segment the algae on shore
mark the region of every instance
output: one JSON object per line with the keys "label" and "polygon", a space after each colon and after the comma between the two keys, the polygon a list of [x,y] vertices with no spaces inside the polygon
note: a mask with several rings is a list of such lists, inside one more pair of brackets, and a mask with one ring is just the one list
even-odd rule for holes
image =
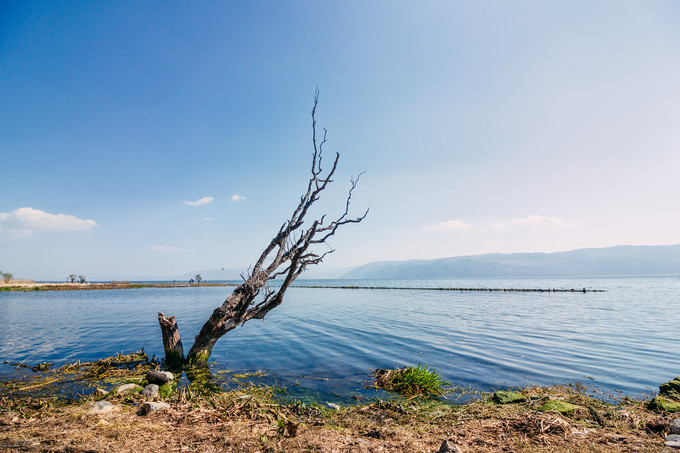
{"label": "algae on shore", "polygon": [[[210,452],[236,451],[253,452],[354,451],[358,452],[383,451],[435,452],[444,439],[449,439],[467,452],[525,451],[532,452],[559,452],[590,451],[599,452],[660,451],[663,447],[663,438],[674,415],[650,410],[644,402],[624,397],[616,402],[605,402],[590,397],[582,386],[534,387],[516,390],[524,399],[513,404],[497,404],[489,393],[460,406],[440,399],[376,399],[367,403],[330,409],[325,405],[281,400],[273,387],[249,386],[229,391],[207,387],[192,391],[192,386],[184,381],[171,395],[151,398],[170,404],[165,409],[142,414],[138,409],[149,397],[137,393],[118,395],[113,392],[70,398],[13,391],[0,396],[0,448],[32,451],[112,451],[131,452],[174,449],[182,444],[192,450]],[[86,376],[93,385],[111,385],[109,380],[142,382],[144,365],[136,364],[131,355],[120,355],[115,359],[61,367],[62,373],[90,371],[76,377]],[[552,411],[547,402],[563,401],[577,408],[564,414]],[[101,414],[89,414],[94,402],[105,399],[114,409]],[[57,379],[58,374],[51,373],[37,373],[45,379]],[[68,383],[66,379],[55,383],[45,384],[42,388]]]}

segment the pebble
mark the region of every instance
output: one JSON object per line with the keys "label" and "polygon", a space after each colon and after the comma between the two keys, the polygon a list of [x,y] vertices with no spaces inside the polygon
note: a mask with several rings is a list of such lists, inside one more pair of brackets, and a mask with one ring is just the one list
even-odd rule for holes
{"label": "pebble", "polygon": [[137,414],[140,415],[145,415],[152,411],[168,409],[171,406],[167,403],[163,402],[144,402],[140,407]]}
{"label": "pebble", "polygon": [[110,412],[117,408],[111,403],[107,401],[99,401],[92,406],[88,413],[91,414],[101,414]]}
{"label": "pebble", "polygon": [[671,434],[667,436],[665,440],[665,444],[666,446],[675,448],[680,449],[680,435],[675,434]]}
{"label": "pebble", "polygon": [[159,391],[159,386],[156,384],[148,384],[144,389],[142,392],[143,395],[153,396],[157,396]]}
{"label": "pebble", "polygon": [[159,371],[149,370],[146,375],[146,380],[150,383],[156,384],[158,385],[162,385],[174,379],[174,375],[170,372],[166,371]]}
{"label": "pebble", "polygon": [[675,418],[670,424],[670,433],[673,434],[680,434],[680,418]]}
{"label": "pebble", "polygon": [[119,386],[117,390],[117,394],[121,395],[126,393],[133,392],[137,392],[142,389],[141,388],[141,387],[135,384],[124,384],[120,386]]}
{"label": "pebble", "polygon": [[445,439],[442,443],[439,450],[438,449],[438,453],[462,453],[462,449],[459,446],[447,439]]}

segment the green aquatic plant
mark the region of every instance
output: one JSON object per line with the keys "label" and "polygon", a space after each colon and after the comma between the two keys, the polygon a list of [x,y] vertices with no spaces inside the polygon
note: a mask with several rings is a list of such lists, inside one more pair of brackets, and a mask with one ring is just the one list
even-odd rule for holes
{"label": "green aquatic plant", "polygon": [[450,383],[441,379],[438,373],[433,369],[429,369],[426,363],[423,367],[420,363],[417,367],[404,367],[399,369],[387,370],[376,370],[374,374],[376,379],[375,386],[388,391],[392,391],[402,396],[407,397],[435,396],[438,397],[443,396],[446,392],[445,386],[450,385]]}

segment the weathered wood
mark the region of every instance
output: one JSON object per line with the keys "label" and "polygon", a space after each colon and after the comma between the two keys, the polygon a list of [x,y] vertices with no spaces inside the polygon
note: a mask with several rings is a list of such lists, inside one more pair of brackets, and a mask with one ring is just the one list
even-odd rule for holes
{"label": "weathered wood", "polygon": [[174,369],[182,368],[185,360],[183,347],[177,323],[174,316],[165,317],[164,313],[160,312],[158,314],[159,325],[161,329],[167,368]]}
{"label": "weathered wood", "polygon": [[[326,133],[325,129],[321,142],[317,142],[315,113],[318,102],[317,90],[312,111],[312,138],[313,150],[311,172],[306,191],[289,219],[284,222],[276,235],[265,248],[249,273],[243,277],[244,282],[231,293],[220,307],[216,308],[197,336],[187,356],[186,360],[191,367],[206,367],[208,359],[217,340],[228,332],[251,319],[263,319],[268,312],[282,303],[285,292],[294,280],[304,271],[307,266],[321,263],[325,256],[334,251],[326,242],[343,225],[361,222],[368,213],[368,209],[362,216],[355,218],[348,217],[351,198],[361,174],[356,179],[352,178],[343,213],[334,220],[327,223],[325,215],[309,221],[305,218],[311,208],[319,199],[321,194],[332,181],[339,159],[337,152],[325,175],[321,165],[322,161],[323,146],[326,142]],[[175,358],[179,357],[175,344],[180,340],[175,324],[164,329],[162,321],[161,328],[164,332],[164,343],[168,362],[168,350]],[[275,290],[267,286],[268,281],[282,277],[281,283]],[[172,337],[168,336],[167,344],[165,330],[177,335],[177,342],[173,342]],[[324,245],[328,248],[322,252],[317,252],[312,249],[318,245]]]}

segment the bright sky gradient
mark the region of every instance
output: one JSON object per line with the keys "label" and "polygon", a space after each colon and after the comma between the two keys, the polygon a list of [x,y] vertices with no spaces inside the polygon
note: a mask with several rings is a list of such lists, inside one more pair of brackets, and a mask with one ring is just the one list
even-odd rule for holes
{"label": "bright sky gradient", "polygon": [[341,213],[350,177],[366,170],[352,201],[355,214],[372,209],[364,223],[346,227],[330,243],[338,250],[321,265],[331,270],[375,261],[441,257],[494,252],[562,251],[590,246],[680,244],[680,1],[664,1],[344,1],[307,1],[285,2],[253,1],[211,2],[1,2],[0,15],[0,269],[23,278],[63,281],[72,272],[94,280],[171,277],[201,269],[245,267],[253,262],[298,201],[305,188],[311,154],[311,109],[315,87],[320,87],[319,125],[328,129],[327,153],[342,154],[335,183],[321,203],[330,214]]}

